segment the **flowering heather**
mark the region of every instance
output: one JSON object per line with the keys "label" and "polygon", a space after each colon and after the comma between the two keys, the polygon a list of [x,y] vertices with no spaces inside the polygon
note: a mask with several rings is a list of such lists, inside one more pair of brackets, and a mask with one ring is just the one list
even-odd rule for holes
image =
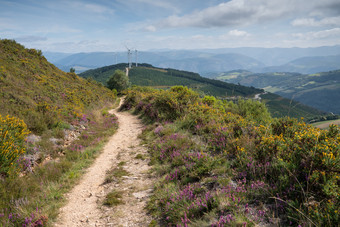
{"label": "flowering heather", "polygon": [[159,206],[162,207],[162,216],[165,217],[165,221],[169,224],[175,224],[181,222],[184,224],[188,224],[188,219],[194,219],[201,216],[205,213],[217,206],[214,195],[210,192],[203,189],[200,184],[196,183],[194,184],[189,184],[180,189],[171,191],[170,188],[167,192],[167,195],[159,201]]}
{"label": "flowering heather", "polygon": [[[272,119],[263,103],[250,100],[241,100],[230,102],[209,97],[199,98],[186,89],[175,87],[167,91],[137,88],[128,92],[125,104],[135,107],[137,111],[158,124],[149,133],[146,138],[149,143],[153,162],[162,177],[155,191],[150,209],[169,225],[182,226],[199,223],[215,226],[225,226],[232,225],[243,226],[262,223],[295,226],[336,226],[340,221],[339,153],[340,149],[340,128],[332,125],[329,130],[320,130],[293,118]],[[171,127],[161,122],[172,121]],[[157,118],[150,116],[152,112],[157,112]],[[271,217],[277,221],[271,223]],[[214,220],[203,222],[209,218]]]}

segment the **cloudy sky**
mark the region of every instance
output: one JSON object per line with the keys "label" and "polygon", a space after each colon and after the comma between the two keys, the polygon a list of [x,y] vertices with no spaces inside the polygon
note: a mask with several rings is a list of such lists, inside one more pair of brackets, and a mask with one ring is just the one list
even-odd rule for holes
{"label": "cloudy sky", "polygon": [[126,46],[140,50],[163,49],[191,49],[237,47],[307,47],[340,45],[340,0],[207,0],[61,0],[0,0],[0,39],[14,39],[25,46],[31,48],[36,48],[44,51],[75,52],[110,51],[124,50]]}

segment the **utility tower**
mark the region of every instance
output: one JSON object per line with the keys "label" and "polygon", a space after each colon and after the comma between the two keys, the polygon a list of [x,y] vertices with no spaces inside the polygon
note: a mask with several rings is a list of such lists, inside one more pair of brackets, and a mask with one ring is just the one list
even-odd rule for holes
{"label": "utility tower", "polygon": [[135,66],[138,67],[138,53],[136,48],[135,53],[135,58],[136,58],[135,62]]}
{"label": "utility tower", "polygon": [[132,64],[131,60],[132,54],[131,48],[130,50],[127,46],[125,46],[127,50],[128,58],[128,68],[131,68]]}

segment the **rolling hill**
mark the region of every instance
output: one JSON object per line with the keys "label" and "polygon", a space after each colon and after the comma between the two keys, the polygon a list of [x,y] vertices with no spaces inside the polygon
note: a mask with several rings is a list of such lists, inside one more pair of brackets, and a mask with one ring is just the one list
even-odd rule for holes
{"label": "rolling hill", "polygon": [[[262,92],[262,90],[248,87],[241,86],[223,82],[218,80],[214,80],[202,77],[196,73],[172,69],[167,69],[157,68],[147,64],[140,64],[139,67],[134,67],[130,69],[129,76],[130,82],[135,85],[146,86],[168,86],[183,85],[205,93],[205,94],[223,97],[230,96],[240,96],[249,97]],[[106,82],[114,73],[116,69],[125,70],[126,64],[119,64],[86,71],[78,75],[85,78],[92,78],[102,83],[106,84]]]}
{"label": "rolling hill", "polygon": [[253,73],[242,71],[234,71],[220,74],[215,78],[225,81],[237,84],[241,84],[247,86],[252,86],[264,89],[267,91],[272,92],[287,98],[296,100],[307,105],[320,109],[324,111],[331,112],[338,114],[340,113],[340,107],[339,103],[340,95],[340,70],[336,70],[332,71],[312,74],[288,73]]}
{"label": "rolling hill", "polygon": [[[263,90],[252,87],[247,87],[224,82],[203,77],[196,73],[171,69],[156,68],[148,64],[143,64],[139,67],[134,67],[130,69],[129,76],[130,80],[134,85],[149,86],[161,88],[167,88],[171,86],[180,85],[186,86],[202,94],[216,96],[225,99],[237,99],[237,96],[250,98],[254,98],[255,95],[260,94],[259,96],[266,104],[274,117],[290,116],[293,117],[303,117],[307,119],[311,119],[326,113],[302,104],[271,93],[267,94],[263,94]],[[124,70],[127,64],[119,64],[91,70],[79,74],[79,76],[86,78],[92,78],[105,84],[108,79],[112,76],[117,69]]]}
{"label": "rolling hill", "polygon": [[84,79],[73,73],[65,73],[47,61],[40,51],[33,49],[28,49],[12,40],[0,40],[0,114],[4,116],[8,115],[18,117],[23,120],[28,126],[30,130],[36,133],[40,133],[45,130],[52,127],[59,122],[66,121],[72,116],[77,118],[85,114],[88,110],[96,108],[114,100],[115,98],[112,92],[101,84],[94,81]]}

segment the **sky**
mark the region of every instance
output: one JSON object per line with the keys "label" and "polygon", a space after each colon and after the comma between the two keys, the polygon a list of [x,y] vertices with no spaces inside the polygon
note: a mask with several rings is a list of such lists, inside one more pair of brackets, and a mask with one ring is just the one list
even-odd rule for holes
{"label": "sky", "polygon": [[312,47],[340,45],[340,0],[175,0],[29,0],[0,0],[0,39],[13,39],[29,48],[34,48],[45,51],[74,53],[79,52],[122,51],[126,48],[142,50],[185,49],[211,49],[237,47]]}

